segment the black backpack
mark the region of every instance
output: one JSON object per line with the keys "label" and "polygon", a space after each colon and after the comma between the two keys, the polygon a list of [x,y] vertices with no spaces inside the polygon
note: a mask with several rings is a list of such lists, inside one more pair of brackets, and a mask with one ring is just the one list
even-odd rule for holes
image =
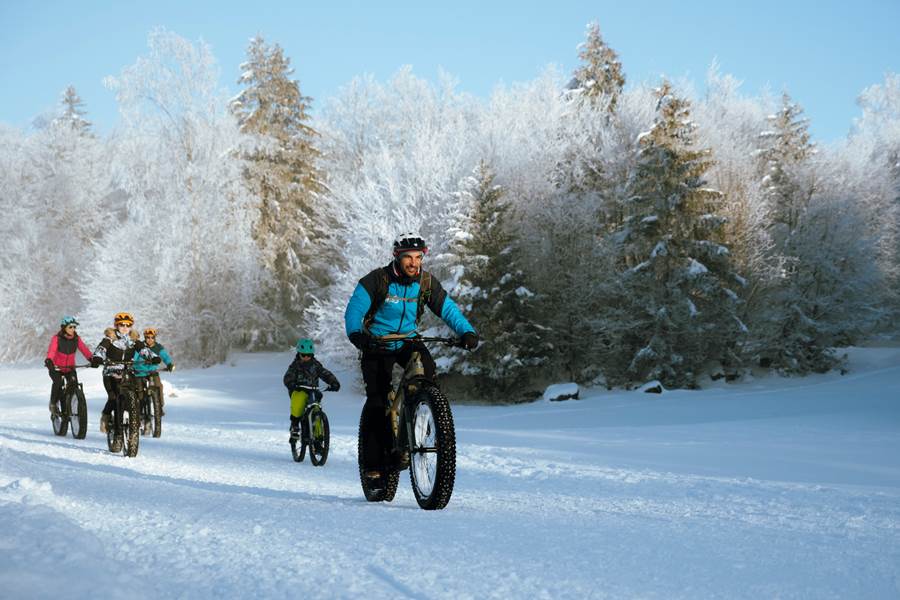
{"label": "black backpack", "polygon": [[[388,275],[384,268],[378,270],[378,274],[375,293],[372,303],[363,320],[366,330],[374,318],[374,315],[384,302],[387,297],[389,284]],[[423,269],[421,272],[419,281],[420,289],[417,298],[416,324],[418,324],[424,311],[425,307],[431,299],[431,274]]]}

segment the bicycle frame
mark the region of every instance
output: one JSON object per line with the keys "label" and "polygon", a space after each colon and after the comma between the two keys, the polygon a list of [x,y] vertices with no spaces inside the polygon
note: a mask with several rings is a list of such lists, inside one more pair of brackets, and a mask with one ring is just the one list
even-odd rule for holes
{"label": "bicycle frame", "polygon": [[[136,417],[140,421],[140,399],[137,395],[141,393],[140,386],[133,369],[133,361],[112,361],[106,360],[104,366],[122,365],[121,377],[115,402],[115,417],[112,422],[115,439],[126,439],[129,435],[124,426],[125,401],[126,393],[129,393],[138,400],[137,414],[132,414],[129,410],[129,422],[133,422]],[[139,433],[132,448],[129,443],[123,443],[121,451],[127,456],[136,456],[139,442]]]}
{"label": "bicycle frame", "polygon": [[[396,387],[388,392],[388,413],[393,434],[394,450],[399,451],[408,451],[415,446],[412,428],[413,415],[409,414],[405,397],[414,395],[422,385],[430,385],[437,386],[435,382],[426,376],[420,352],[416,350],[412,352],[410,358]],[[400,341],[423,342],[439,342],[451,346],[460,344],[456,338],[391,335],[375,338],[380,342]]]}

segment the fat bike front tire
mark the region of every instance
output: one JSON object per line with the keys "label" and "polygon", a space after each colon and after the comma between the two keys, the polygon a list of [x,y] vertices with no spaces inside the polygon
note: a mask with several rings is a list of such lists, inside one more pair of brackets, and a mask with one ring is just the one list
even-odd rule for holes
{"label": "fat bike front tire", "polygon": [[327,416],[323,410],[319,409],[311,412],[309,420],[309,446],[310,460],[313,466],[323,466],[327,460],[330,442],[330,436],[329,425]]}
{"label": "fat bike front tire", "polygon": [[425,386],[415,395],[411,404],[411,416],[413,444],[410,454],[410,478],[416,501],[423,510],[441,510],[448,504],[454,488],[456,464],[455,429],[449,402],[437,386]]}
{"label": "fat bike front tire", "polygon": [[67,401],[68,405],[68,411],[72,434],[75,439],[85,439],[88,427],[88,417],[86,400],[80,383],[76,388],[74,394],[70,396]]}
{"label": "fat bike front tire", "polygon": [[128,415],[127,420],[123,420],[123,429],[125,436],[125,441],[124,452],[127,457],[136,457],[138,453],[141,434],[141,416],[140,403],[137,397],[129,391],[125,395],[123,403],[126,409]]}

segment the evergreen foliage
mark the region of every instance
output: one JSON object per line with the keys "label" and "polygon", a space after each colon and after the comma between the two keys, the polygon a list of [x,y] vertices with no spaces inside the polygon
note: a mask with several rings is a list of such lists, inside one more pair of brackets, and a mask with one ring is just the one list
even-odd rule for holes
{"label": "evergreen foliage", "polygon": [[569,88],[580,90],[581,94],[593,101],[605,101],[609,111],[614,112],[620,95],[625,83],[625,77],[617,53],[602,39],[598,22],[592,22],[587,26],[586,40],[579,48],[579,54],[582,64],[575,72]]}
{"label": "evergreen foliage", "polygon": [[729,252],[722,235],[724,220],[718,213],[722,200],[721,193],[708,187],[704,177],[712,163],[709,150],[696,148],[696,126],[691,119],[689,103],[674,94],[668,81],[657,92],[657,121],[640,139],[639,159],[626,207],[626,219],[619,233],[628,270],[623,273],[623,292],[637,326],[621,342],[623,351],[632,357],[626,373],[633,380],[658,379],[666,385],[675,387],[694,386],[707,363],[713,360],[735,366],[734,344],[744,327],[736,315],[737,294],[733,288],[741,286],[743,279],[733,271]]}
{"label": "evergreen foliage", "polygon": [[432,84],[403,68],[386,83],[364,76],[349,83],[314,119],[281,47],[252,39],[242,71],[240,95],[226,99],[210,49],[161,30],[150,34],[150,51],[109,81],[117,96],[123,122],[110,137],[94,134],[83,102],[72,86],[65,91],[61,111],[27,132],[0,125],[0,235],[0,341],[0,360],[33,360],[41,355],[62,314],[79,314],[85,338],[94,342],[115,311],[131,310],[141,325],[158,326],[181,364],[221,362],[232,349],[272,347],[302,327],[325,359],[351,367],[357,356],[343,334],[343,310],[361,275],[390,261],[390,241],[401,231],[418,230],[429,240],[428,268],[444,283],[485,341],[476,352],[442,356],[441,372],[448,366],[480,389],[473,398],[514,400],[561,378],[582,383],[632,386],[656,377],[670,387],[698,385],[713,368],[735,373],[763,364],[796,374],[835,366],[834,349],[876,335],[900,334],[900,76],[892,74],[860,95],[861,117],[844,143],[814,148],[801,110],[789,97],[741,96],[737,79],[713,72],[705,96],[699,99],[638,84],[626,90],[620,62],[591,23],[571,85],[552,68],[531,82],[498,87],[486,104],[458,91],[449,75]]}
{"label": "evergreen foliage", "polygon": [[64,92],[62,100],[63,107],[63,113],[56,121],[67,125],[79,132],[83,134],[90,134],[92,123],[85,118],[86,112],[83,101],[78,95],[73,85],[69,85]]}
{"label": "evergreen foliage", "polygon": [[836,364],[831,345],[834,341],[826,324],[825,303],[818,297],[824,294],[822,277],[838,277],[833,269],[835,262],[823,260],[823,255],[809,256],[810,252],[821,252],[814,241],[821,217],[809,212],[810,202],[817,191],[811,159],[816,151],[810,140],[807,120],[802,117],[802,110],[785,92],[779,111],[769,117],[769,129],[759,134],[762,146],[759,152],[762,180],[763,199],[768,212],[767,225],[772,234],[774,252],[770,258],[777,266],[775,278],[769,282],[767,311],[760,323],[763,343],[754,349],[764,362],[790,373],[822,372]]}
{"label": "evergreen foliage", "polygon": [[300,92],[298,80],[290,78],[294,71],[279,44],[269,46],[261,36],[251,39],[238,83],[245,87],[232,102],[232,109],[238,117],[241,132],[251,137],[244,155],[246,162],[244,174],[250,188],[259,201],[259,216],[255,224],[254,235],[274,286],[265,294],[264,303],[277,317],[276,339],[287,342],[298,335],[301,316],[313,296],[328,280],[317,256],[321,250],[328,222],[323,194],[325,190],[324,175],[319,167],[320,153],[316,146],[317,132],[310,124],[309,110],[311,99]]}
{"label": "evergreen foliage", "polygon": [[515,238],[510,228],[509,206],[501,186],[495,184],[495,174],[483,160],[464,184],[461,203],[467,212],[463,221],[456,231],[449,250],[454,256],[454,273],[459,282],[453,291],[457,301],[470,316],[483,341],[476,353],[462,355],[456,368],[465,374],[474,375],[477,388],[485,396],[507,401],[522,397],[534,372],[534,367],[545,361],[547,349],[543,347],[541,330],[535,319],[534,293],[528,287]]}

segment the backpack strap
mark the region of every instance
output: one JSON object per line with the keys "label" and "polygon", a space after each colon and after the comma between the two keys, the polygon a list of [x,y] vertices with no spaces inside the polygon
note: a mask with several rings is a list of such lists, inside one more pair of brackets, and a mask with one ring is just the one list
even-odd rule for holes
{"label": "backpack strap", "polygon": [[369,326],[373,320],[375,314],[384,302],[387,296],[389,283],[387,274],[383,268],[376,270],[375,279],[374,295],[369,309],[366,313],[363,319],[363,326],[364,330],[368,331]]}
{"label": "backpack strap", "polygon": [[420,287],[417,302],[416,324],[418,324],[424,312],[425,307],[431,301],[431,274],[423,269],[421,273],[419,283]]}

